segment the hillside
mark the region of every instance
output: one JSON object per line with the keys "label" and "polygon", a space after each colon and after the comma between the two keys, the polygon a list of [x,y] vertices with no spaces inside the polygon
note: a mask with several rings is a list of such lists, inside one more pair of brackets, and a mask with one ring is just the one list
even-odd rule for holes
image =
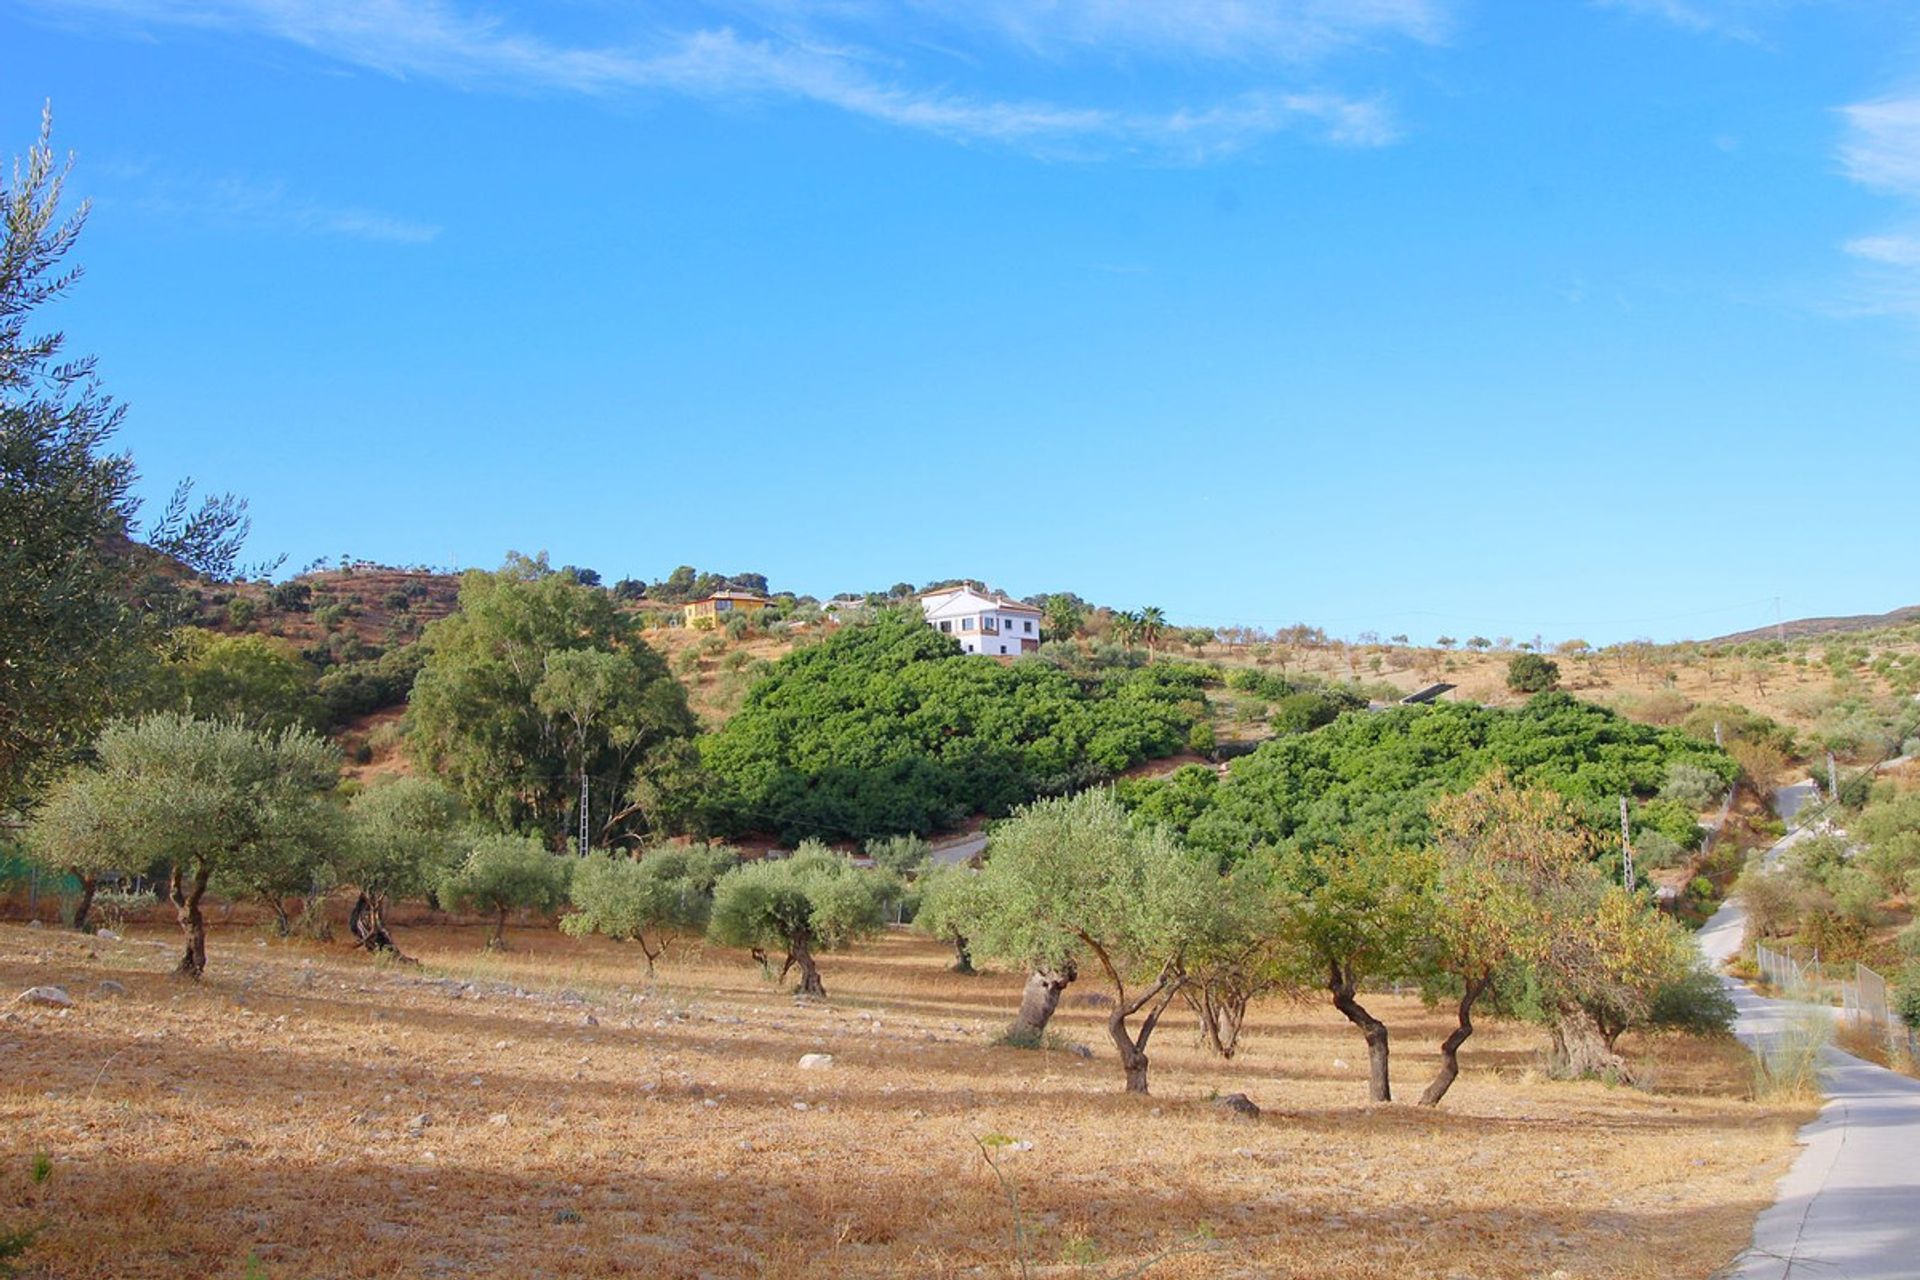
{"label": "hillside", "polygon": [[1814,636],[1880,631],[1920,622],[1920,604],[1895,609],[1884,614],[1802,618],[1724,636],[1705,642],[1712,644],[1737,644],[1759,640],[1782,639],[1798,639]]}

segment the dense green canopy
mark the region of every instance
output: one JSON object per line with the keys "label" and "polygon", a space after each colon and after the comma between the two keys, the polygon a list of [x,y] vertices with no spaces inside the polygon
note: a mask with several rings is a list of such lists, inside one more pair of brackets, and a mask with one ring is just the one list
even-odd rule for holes
{"label": "dense green canopy", "polygon": [[724,823],[735,831],[766,830],[790,841],[810,836],[863,839],[903,832],[925,833],[979,810],[997,815],[1033,798],[1099,782],[1135,763],[1177,751],[1202,708],[1199,678],[1193,670],[1150,667],[1080,679],[1038,661],[1006,665],[960,653],[955,641],[928,628],[913,611],[893,611],[787,656],[750,692],[740,713],[702,744],[705,763],[723,786]]}
{"label": "dense green canopy", "polygon": [[1550,788],[1571,800],[1595,831],[1618,831],[1617,797],[1633,799],[1635,827],[1651,827],[1686,845],[1698,841],[1695,817],[1684,805],[1656,798],[1674,762],[1689,762],[1730,783],[1737,769],[1728,755],[1683,733],[1636,724],[1602,708],[1557,693],[1540,695],[1513,711],[1460,702],[1350,714],[1314,733],[1275,739],[1238,762],[1218,785],[1184,770],[1165,783],[1130,785],[1122,798],[1185,833],[1196,846],[1230,860],[1258,847],[1337,845],[1359,830],[1407,846],[1427,839],[1430,807],[1439,796],[1465,789],[1499,765],[1520,782]]}

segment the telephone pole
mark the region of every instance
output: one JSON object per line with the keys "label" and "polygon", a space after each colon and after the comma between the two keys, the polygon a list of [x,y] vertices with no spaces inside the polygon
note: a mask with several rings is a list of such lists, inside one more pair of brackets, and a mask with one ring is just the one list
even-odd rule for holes
{"label": "telephone pole", "polygon": [[589,800],[589,781],[588,774],[583,762],[580,786],[579,821],[579,857],[586,858],[589,853],[590,817]]}
{"label": "telephone pole", "polygon": [[1619,801],[1620,807],[1623,860],[1624,885],[1629,894],[1635,890],[1636,880],[1630,838],[1628,803],[1626,796],[1621,796]]}

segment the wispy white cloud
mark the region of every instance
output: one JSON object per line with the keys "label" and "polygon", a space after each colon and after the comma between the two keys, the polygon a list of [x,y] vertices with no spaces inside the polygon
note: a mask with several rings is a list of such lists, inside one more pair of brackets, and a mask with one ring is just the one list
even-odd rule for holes
{"label": "wispy white cloud", "polygon": [[148,165],[130,167],[124,175],[135,191],[129,202],[148,215],[194,222],[229,229],[331,236],[398,245],[424,245],[432,242],[441,232],[440,226],[361,207],[326,204],[289,192],[284,183],[232,176],[195,181],[180,175],[156,177]]}
{"label": "wispy white cloud", "polygon": [[987,28],[1033,50],[1056,54],[1067,50],[1120,51],[1153,58],[1194,57],[1245,62],[1276,60],[1304,63],[1336,50],[1395,37],[1433,44],[1445,38],[1450,26],[1450,9],[1439,0],[918,0],[914,9],[952,23]]}
{"label": "wispy white cloud", "polygon": [[1860,285],[1863,302],[1855,309],[1920,317],[1920,93],[1853,104],[1840,109],[1845,128],[1837,154],[1843,172],[1855,182],[1900,201],[1905,207],[1900,224],[1893,229],[1856,237],[1842,244],[1843,250],[1864,264]]}
{"label": "wispy white cloud", "polygon": [[[812,102],[883,123],[961,140],[1007,143],[1036,149],[1145,148],[1196,159],[1233,151],[1281,132],[1298,131],[1341,146],[1380,146],[1399,136],[1389,108],[1379,96],[1313,91],[1253,90],[1202,106],[1170,106],[1157,111],[968,92],[913,84],[898,70],[901,59],[788,27],[745,34],[731,25],[653,34],[638,43],[591,45],[555,40],[444,0],[59,0],[35,0],[50,14],[71,22],[82,14],[114,19],[116,27],[199,29],[288,42],[332,60],[394,77],[431,79],[465,88],[605,95],[653,90],[709,99],[786,99]],[[985,18],[1008,31],[1045,28],[1063,38],[1149,44],[1163,34],[1174,46],[1219,56],[1238,43],[1299,51],[1376,32],[1422,36],[1438,29],[1437,0],[1292,0],[1270,5],[1204,0],[1056,0],[981,0],[993,11]],[[732,10],[805,11],[787,0],[745,0]],[[814,9],[858,20],[866,8],[857,2]],[[921,0],[920,8],[958,10],[958,0]]]}

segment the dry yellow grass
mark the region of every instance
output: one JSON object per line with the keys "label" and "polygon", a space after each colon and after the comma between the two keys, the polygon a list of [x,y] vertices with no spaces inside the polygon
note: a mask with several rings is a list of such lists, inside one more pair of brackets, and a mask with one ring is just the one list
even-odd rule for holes
{"label": "dry yellow grass", "polygon": [[[1118,1276],[1171,1249],[1151,1277],[1704,1277],[1740,1249],[1788,1154],[1798,1113],[1745,1100],[1749,1072],[1739,1049],[1668,1042],[1645,1046],[1660,1092],[1545,1082],[1532,1069],[1541,1044],[1529,1027],[1493,1025],[1467,1045],[1467,1071],[1441,1110],[1366,1106],[1360,1040],[1321,1005],[1276,1003],[1256,1011],[1240,1058],[1209,1058],[1180,1014],[1155,1037],[1152,1098],[1123,1097],[1099,1010],[1070,1000],[1059,1029],[1095,1056],[994,1047],[1017,993],[1016,976],[947,974],[944,949],[901,932],[823,964],[832,1004],[800,1008],[737,953],[682,947],[649,985],[632,950],[529,928],[503,957],[479,952],[479,928],[404,930],[423,967],[383,966],[343,949],[264,941],[238,926],[214,932],[207,984],[189,989],[168,978],[174,938],[155,928],[120,943],[0,926],[0,992],[59,982],[79,1001],[71,1012],[9,1006],[0,1025],[0,1225],[46,1221],[26,1274],[54,1277],[799,1276],[997,1277],[1019,1275],[1007,1203],[975,1140],[1000,1133],[1021,1143],[998,1156],[1019,1194],[1031,1275]],[[1410,1094],[1431,1068],[1444,1020],[1409,999],[1378,998],[1397,1030],[1396,1077]],[[1228,1118],[1208,1098],[1242,1090],[1267,1109],[1257,1122]],[[27,1174],[35,1151],[52,1155],[53,1176],[36,1187]],[[830,1070],[799,1071],[800,1054],[833,1053]]]}

